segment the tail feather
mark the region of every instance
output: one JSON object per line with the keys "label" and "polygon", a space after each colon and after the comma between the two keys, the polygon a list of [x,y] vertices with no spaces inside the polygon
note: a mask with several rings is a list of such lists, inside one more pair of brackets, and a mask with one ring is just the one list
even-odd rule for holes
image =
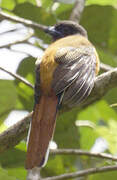
{"label": "tail feather", "polygon": [[36,104],[33,115],[32,120],[31,126],[31,130],[29,140],[27,153],[26,164],[26,169],[31,169],[35,167],[37,167],[44,166],[45,162],[46,159],[47,161],[47,154],[49,154],[48,147],[53,135],[56,122],[56,113],[57,111],[58,99],[57,97],[53,92],[51,96],[41,95],[43,96],[41,96],[38,104]]}

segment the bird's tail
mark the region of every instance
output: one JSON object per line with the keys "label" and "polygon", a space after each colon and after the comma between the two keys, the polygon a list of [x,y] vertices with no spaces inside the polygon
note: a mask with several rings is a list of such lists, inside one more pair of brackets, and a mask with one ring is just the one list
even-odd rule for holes
{"label": "bird's tail", "polygon": [[31,128],[28,145],[27,155],[26,160],[26,169],[31,169],[35,167],[39,167],[44,166],[47,160],[48,152],[49,152],[48,147],[53,135],[56,122],[56,117],[58,101],[59,101],[57,96],[53,93],[52,92],[51,96],[43,95],[42,94],[39,100],[39,103],[35,105],[34,111],[32,119]]}

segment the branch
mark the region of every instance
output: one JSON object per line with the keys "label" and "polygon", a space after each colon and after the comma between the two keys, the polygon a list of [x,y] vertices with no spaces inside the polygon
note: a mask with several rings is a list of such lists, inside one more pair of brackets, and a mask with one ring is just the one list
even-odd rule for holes
{"label": "branch", "polygon": [[77,149],[57,149],[53,150],[50,150],[50,153],[53,155],[75,155],[86,156],[99,158],[113,160],[113,161],[117,161],[117,157],[115,156],[110,155],[112,154],[100,153],[94,153],[90,152]]}
{"label": "branch", "polygon": [[85,4],[85,0],[76,0],[75,5],[74,3],[74,7],[72,11],[70,16],[70,20],[77,22],[79,22],[83,11],[84,9]]}
{"label": "branch", "polygon": [[24,38],[20,39],[17,40],[6,45],[1,45],[0,48],[8,48],[13,45],[20,43],[24,43],[25,42],[30,38],[32,37],[33,33],[34,32],[29,31],[28,33]]}
{"label": "branch", "polygon": [[17,16],[11,15],[0,10],[0,18],[6,19],[20,23],[21,23],[29,27],[36,28],[37,28],[44,31],[47,29],[47,26],[36,23],[30,20],[25,19]]}
{"label": "branch", "polygon": [[[102,98],[110,89],[117,86],[117,68],[114,69],[114,70],[104,73],[96,78],[95,83],[94,89],[93,89],[91,94],[89,98],[87,98],[87,100],[82,103],[80,107],[77,107],[78,110],[80,110],[85,107],[86,107],[91,104]],[[6,150],[10,147],[12,147],[18,144],[20,140],[22,140],[26,135],[27,130],[29,125],[29,122],[31,118],[32,113],[31,113],[19,122],[14,125],[16,126],[13,126],[4,132],[0,134],[0,152],[2,152]],[[65,106],[62,106],[62,111],[61,109],[60,113],[71,110],[71,108],[67,106],[63,105]]]}
{"label": "branch", "polygon": [[114,70],[114,67],[111,66],[103,63],[100,63],[100,68],[105,72],[112,70]]}
{"label": "branch", "polygon": [[43,180],[57,180],[66,179],[80,177],[92,174],[100,173],[112,171],[117,171],[117,165],[113,165],[111,166],[107,166],[96,168],[92,168],[85,170],[79,171],[72,173],[68,173],[57,176],[45,178],[41,179]]}
{"label": "branch", "polygon": [[26,137],[28,131],[29,125],[30,120],[31,122],[32,113],[30,113],[30,114],[14,125],[7,129],[7,130],[0,134],[0,153],[3,152],[8,149],[11,148],[16,145],[23,139]]}
{"label": "branch", "polygon": [[0,71],[1,70],[7,73],[13,77],[17,79],[22,82],[28,86],[32,88],[34,88],[34,86],[28,81],[24,78],[17,74],[11,72],[2,67],[0,67]]}

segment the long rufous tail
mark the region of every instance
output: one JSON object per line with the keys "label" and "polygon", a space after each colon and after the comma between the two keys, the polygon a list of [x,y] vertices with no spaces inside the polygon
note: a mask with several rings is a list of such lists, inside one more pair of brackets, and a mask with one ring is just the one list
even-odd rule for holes
{"label": "long rufous tail", "polygon": [[27,155],[26,160],[26,169],[31,169],[35,167],[39,167],[44,166],[48,149],[49,143],[51,140],[53,135],[56,122],[56,115],[58,102],[58,98],[53,92],[51,96],[43,95],[42,94],[39,100],[39,103],[35,105],[34,111],[32,119],[30,135],[28,145]]}

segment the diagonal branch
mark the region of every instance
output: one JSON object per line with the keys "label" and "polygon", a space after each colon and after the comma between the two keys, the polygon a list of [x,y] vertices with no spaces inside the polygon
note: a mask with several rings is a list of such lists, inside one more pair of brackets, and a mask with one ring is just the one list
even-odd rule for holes
{"label": "diagonal branch", "polygon": [[92,174],[100,173],[112,171],[117,171],[117,165],[113,165],[111,166],[107,166],[96,168],[92,168],[84,170],[79,171],[72,173],[68,173],[57,176],[45,178],[41,179],[43,180],[59,180],[73,178],[80,177]]}
{"label": "diagonal branch", "polygon": [[17,79],[22,82],[28,86],[32,88],[34,88],[34,86],[28,81],[24,78],[17,74],[11,72],[0,66],[0,70],[1,70],[7,73],[16,79]]}
{"label": "diagonal branch", "polygon": [[[82,103],[80,107],[76,107],[78,111],[84,108],[100,99],[111,89],[115,87],[117,87],[117,68],[114,69],[114,70],[104,73],[96,78],[95,83],[94,89],[93,89],[91,94],[89,98],[83,103]],[[0,152],[2,152],[6,150],[10,147],[12,147],[18,144],[20,140],[22,140],[26,135],[27,130],[29,126],[29,121],[30,123],[32,113],[31,113],[19,122],[4,132],[0,134]],[[71,110],[71,108],[67,106],[63,105],[61,110],[60,113]]]}
{"label": "diagonal branch", "polygon": [[30,120],[31,122],[32,113],[30,113],[30,114],[14,125],[7,129],[7,130],[0,134],[0,153],[3,152],[8,149],[11,148],[17,144],[23,139],[25,138],[28,131]]}
{"label": "diagonal branch", "polygon": [[0,18],[6,19],[20,23],[21,23],[29,27],[36,28],[37,28],[44,31],[47,29],[47,26],[39,24],[30,20],[25,19],[17,16],[11,15],[2,11],[1,9],[0,11]]}
{"label": "diagonal branch", "polygon": [[30,31],[29,31],[27,35],[21,39],[19,39],[15,41],[5,45],[0,45],[0,48],[8,48],[13,45],[15,45],[21,43],[27,42],[32,36],[34,33]]}
{"label": "diagonal branch", "polygon": [[85,0],[76,0],[75,5],[74,3],[74,8],[73,8],[70,16],[70,20],[77,22],[80,22],[80,20],[82,13],[84,9],[85,4]]}
{"label": "diagonal branch", "polygon": [[114,70],[114,67],[111,66],[107,64],[101,63],[100,64],[100,69],[101,69],[105,72],[112,70]]}

